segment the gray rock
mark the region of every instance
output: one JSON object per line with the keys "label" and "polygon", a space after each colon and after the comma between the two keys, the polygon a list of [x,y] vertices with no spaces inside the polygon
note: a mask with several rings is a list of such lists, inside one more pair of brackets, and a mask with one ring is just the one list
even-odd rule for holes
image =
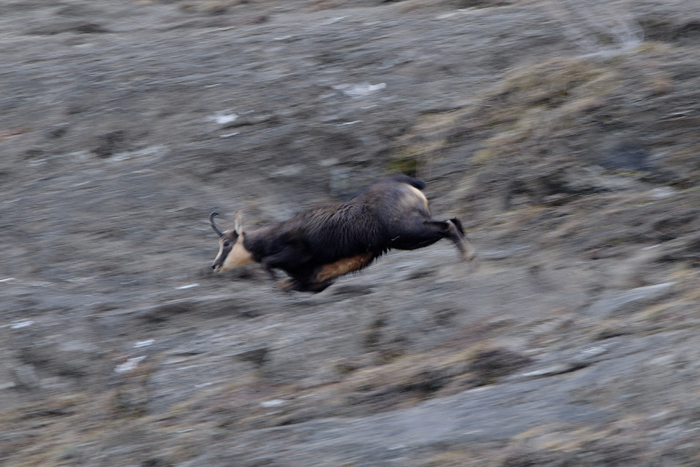
{"label": "gray rock", "polygon": [[[697,436],[700,384],[697,303],[700,209],[696,102],[700,81],[697,0],[626,2],[553,2],[571,15],[535,2],[423,0],[384,2],[378,0],[192,1],[0,1],[0,389],[2,459],[7,464],[281,466],[348,465],[426,467],[469,462],[474,465],[693,465],[700,457]],[[459,217],[482,258],[479,268],[463,264],[446,241],[415,251],[393,252],[315,296],[280,292],[257,265],[215,276],[209,266],[219,246],[206,217],[214,209],[231,218],[240,209],[249,228],[281,220],[318,205],[346,198],[393,170],[410,170],[426,180],[430,207],[436,219]],[[628,49],[604,30],[615,17],[640,23],[650,41]],[[581,56],[580,34],[589,34],[604,52]],[[627,314],[668,297],[672,302],[633,316]],[[648,256],[641,248],[660,243]]]}
{"label": "gray rock", "polygon": [[604,167],[619,170],[633,170],[640,171],[649,169],[648,159],[649,155],[645,149],[637,144],[628,142],[620,144],[603,154],[598,163]]}
{"label": "gray rock", "polygon": [[232,354],[231,356],[239,360],[253,363],[257,367],[263,366],[269,351],[267,347],[260,347],[246,350]]}
{"label": "gray rock", "polygon": [[26,364],[15,368],[14,373],[17,385],[25,389],[37,389],[40,385],[40,380],[34,366],[30,364]]}
{"label": "gray rock", "polygon": [[621,315],[641,310],[644,307],[672,293],[675,282],[670,282],[655,285],[636,288],[623,293],[615,292],[609,292],[605,294],[588,307],[584,314],[600,317]]}

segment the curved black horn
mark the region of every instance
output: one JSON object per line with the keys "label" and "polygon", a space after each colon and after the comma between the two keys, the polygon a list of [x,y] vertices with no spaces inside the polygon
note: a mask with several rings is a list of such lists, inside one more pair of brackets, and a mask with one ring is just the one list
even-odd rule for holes
{"label": "curved black horn", "polygon": [[222,237],[224,234],[217,228],[215,224],[214,219],[216,216],[220,216],[218,212],[215,211],[210,214],[209,218],[211,226],[216,233],[217,233],[219,237]]}

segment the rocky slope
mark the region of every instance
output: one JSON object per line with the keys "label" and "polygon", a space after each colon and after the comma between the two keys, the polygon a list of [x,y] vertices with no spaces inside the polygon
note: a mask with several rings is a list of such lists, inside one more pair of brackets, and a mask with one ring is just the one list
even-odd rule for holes
{"label": "rocky slope", "polygon": [[[700,360],[698,295],[700,254],[700,8],[694,1],[594,2],[583,6],[571,1],[194,1],[184,2],[25,0],[0,4],[0,386],[0,455],[3,465],[263,466],[370,465],[444,466],[693,465],[700,463]],[[281,292],[254,266],[217,276],[208,267],[218,248],[206,216],[214,208],[230,219],[240,209],[248,226],[279,220],[320,203],[347,198],[375,179],[398,170],[424,178],[435,217],[460,216],[480,254],[476,264],[462,264],[448,243],[413,252],[395,252],[317,295]]]}

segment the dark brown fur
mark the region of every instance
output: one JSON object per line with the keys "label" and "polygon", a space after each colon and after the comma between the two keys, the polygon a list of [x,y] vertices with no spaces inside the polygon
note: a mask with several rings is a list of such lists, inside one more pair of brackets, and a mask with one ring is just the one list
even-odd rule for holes
{"label": "dark brown fur", "polygon": [[[330,286],[336,277],[364,268],[390,249],[412,250],[430,245],[443,238],[449,239],[456,245],[464,259],[469,260],[474,256],[473,248],[466,238],[459,220],[436,221],[431,219],[427,201],[419,190],[426,186],[422,180],[398,175],[378,181],[345,203],[322,207],[296,216],[284,222],[268,225],[245,232],[240,228],[222,233],[214,226],[212,213],[212,226],[221,236],[221,251],[213,265],[214,270],[225,270],[228,255],[233,251],[243,259],[230,262],[233,267],[251,260],[262,264],[273,278],[275,269],[282,269],[292,278],[286,287],[293,290],[318,292]],[[235,244],[241,241],[243,249]]]}

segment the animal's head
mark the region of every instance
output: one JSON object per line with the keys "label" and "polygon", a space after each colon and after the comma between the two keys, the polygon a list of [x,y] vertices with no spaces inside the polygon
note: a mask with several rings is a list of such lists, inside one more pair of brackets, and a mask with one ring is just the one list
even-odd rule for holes
{"label": "animal's head", "polygon": [[217,272],[222,272],[240,266],[254,262],[252,255],[244,246],[243,241],[245,236],[242,225],[242,219],[240,213],[236,211],[233,230],[227,230],[223,232],[217,228],[214,218],[219,215],[217,212],[212,212],[209,217],[212,228],[219,236],[219,242],[220,248],[217,256],[212,264],[212,268]]}

